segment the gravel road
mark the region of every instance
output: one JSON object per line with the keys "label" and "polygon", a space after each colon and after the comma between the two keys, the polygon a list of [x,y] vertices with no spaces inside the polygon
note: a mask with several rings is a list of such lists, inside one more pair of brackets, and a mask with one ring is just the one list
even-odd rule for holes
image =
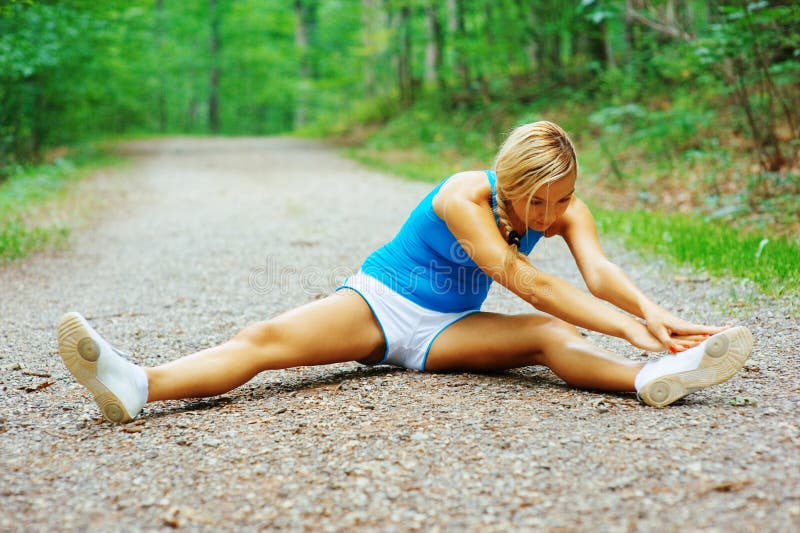
{"label": "gravel road", "polygon": [[[55,325],[64,311],[81,310],[104,336],[141,364],[155,365],[225,340],[246,325],[329,293],[373,248],[390,238],[430,185],[402,181],[366,169],[309,140],[255,139],[176,139],[127,144],[131,165],[102,172],[80,185],[79,192],[93,211],[90,223],[72,235],[69,246],[0,267],[0,531],[284,530],[289,531],[507,531],[511,530],[604,531],[791,531],[800,527],[800,337],[796,301],[767,299],[741,283],[675,269],[608,243],[610,254],[655,300],[695,321],[745,323],[754,333],[757,348],[745,368],[728,383],[695,394],[664,410],[649,408],[627,394],[600,394],[570,389],[545,369],[533,367],[494,375],[456,374],[431,375],[385,367],[366,368],[354,363],[264,373],[237,390],[216,399],[147,405],[138,421],[122,426],[102,422],[90,396],[71,379],[57,354]],[[532,258],[541,268],[578,282],[574,266],[558,238],[536,248]],[[524,304],[494,288],[487,306],[494,310],[525,312]],[[644,356],[619,340],[590,335],[595,341],[637,359]]]}

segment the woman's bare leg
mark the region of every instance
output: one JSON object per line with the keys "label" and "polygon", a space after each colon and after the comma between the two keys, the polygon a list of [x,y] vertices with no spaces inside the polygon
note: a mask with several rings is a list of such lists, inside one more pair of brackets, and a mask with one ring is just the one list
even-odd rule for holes
{"label": "woman's bare leg", "polygon": [[558,376],[572,386],[588,389],[610,391],[634,391],[634,378],[644,364],[630,360],[597,347],[586,341],[574,327],[558,319],[539,315],[507,315],[481,312],[470,315],[449,327],[434,341],[425,364],[425,371],[472,370],[483,371],[516,368],[532,365],[545,365]]}
{"label": "woman's bare leg", "polygon": [[163,400],[213,396],[225,393],[245,383],[264,370],[327,364],[357,360],[377,360],[383,355],[385,343],[382,331],[366,302],[355,292],[345,289],[327,298],[312,302],[267,321],[251,325],[224,344],[195,353],[160,366],[145,369],[148,379],[148,402]]}

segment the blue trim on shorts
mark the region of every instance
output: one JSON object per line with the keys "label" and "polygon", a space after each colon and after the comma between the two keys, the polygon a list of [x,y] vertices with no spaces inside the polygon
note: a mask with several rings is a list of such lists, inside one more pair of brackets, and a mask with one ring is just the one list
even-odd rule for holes
{"label": "blue trim on shorts", "polygon": [[447,328],[463,319],[476,313],[480,312],[480,309],[475,309],[462,316],[459,317],[453,320],[441,328],[434,336],[429,343],[426,349],[421,365],[420,371],[425,373],[425,367],[429,352],[434,342],[442,332],[444,332]]}
{"label": "blue trim on shorts", "polygon": [[[383,335],[385,344],[386,345],[384,355],[382,359],[379,362],[367,364],[363,363],[358,363],[368,366],[373,366],[383,364],[388,358],[389,348],[389,344],[385,329],[373,307],[367,298],[357,289],[345,284],[336,287],[335,292],[337,292],[344,287],[357,293],[365,302],[378,323]],[[424,367],[424,360],[423,362],[423,369]]]}

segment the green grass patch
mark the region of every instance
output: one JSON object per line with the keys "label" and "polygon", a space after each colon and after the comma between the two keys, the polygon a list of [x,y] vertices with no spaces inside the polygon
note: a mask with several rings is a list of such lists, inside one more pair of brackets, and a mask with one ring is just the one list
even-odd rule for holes
{"label": "green grass patch", "polygon": [[459,170],[478,169],[487,168],[487,163],[474,158],[460,156],[454,153],[440,154],[433,154],[423,150],[413,148],[404,150],[379,150],[366,147],[347,148],[344,153],[349,157],[366,165],[401,177],[417,181],[430,182],[437,182]]}
{"label": "green grass patch", "polygon": [[32,251],[53,244],[61,242],[69,235],[69,228],[51,225],[31,227],[15,219],[0,222],[0,261],[17,259],[23,257]]}
{"label": "green grass patch", "polygon": [[70,155],[59,158],[48,164],[33,166],[18,166],[10,170],[6,179],[0,183],[0,262],[18,259],[35,250],[64,242],[71,229],[64,222],[52,222],[52,217],[42,211],[52,211],[45,208],[54,206],[67,190],[70,184],[80,179],[93,170],[114,163],[117,159],[104,150],[95,146],[82,146],[74,150]]}
{"label": "green grass patch", "polygon": [[784,238],[769,237],[763,234],[745,233],[720,222],[708,221],[689,214],[668,214],[641,210],[627,211],[617,211],[593,209],[601,233],[619,236],[628,247],[645,252],[660,254],[678,263],[686,263],[702,269],[713,275],[732,276],[753,281],[767,294],[778,296],[796,291],[800,283],[800,246]]}

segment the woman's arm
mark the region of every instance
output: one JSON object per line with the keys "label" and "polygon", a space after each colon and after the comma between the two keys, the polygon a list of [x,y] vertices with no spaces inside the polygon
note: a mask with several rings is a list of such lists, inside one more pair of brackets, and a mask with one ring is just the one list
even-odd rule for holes
{"label": "woman's arm", "polygon": [[719,332],[722,328],[690,323],[677,317],[652,301],[631,281],[624,271],[606,257],[600,245],[595,222],[587,206],[579,198],[574,198],[570,205],[553,230],[563,235],[575,259],[582,276],[592,294],[628,312],[645,320],[649,330],[661,341],[665,348],[669,348],[673,351],[680,351],[695,344],[702,336]]}
{"label": "woman's arm", "polygon": [[663,349],[660,341],[651,335],[643,324],[631,317],[613,309],[561,279],[537,270],[521,253],[508,260],[508,254],[512,252],[498,230],[484,190],[471,179],[451,180],[442,189],[434,200],[434,209],[478,266],[492,278],[538,309],[575,325],[624,339],[645,350],[655,351]]}

